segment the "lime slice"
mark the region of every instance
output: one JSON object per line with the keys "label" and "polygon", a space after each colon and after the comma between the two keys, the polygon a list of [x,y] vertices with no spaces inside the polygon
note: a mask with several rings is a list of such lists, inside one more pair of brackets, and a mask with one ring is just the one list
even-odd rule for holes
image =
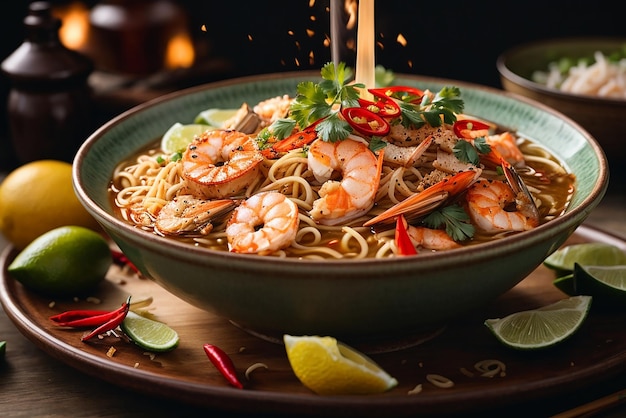
{"label": "lime slice", "polygon": [[0,341],[0,359],[4,358],[6,351],[6,341]]}
{"label": "lime slice", "polygon": [[193,140],[197,136],[212,128],[202,124],[182,124],[178,122],[170,127],[163,136],[161,142],[161,147],[164,152],[168,153],[183,152],[186,148]]}
{"label": "lime slice", "polygon": [[604,266],[586,266],[576,263],[574,268],[573,279],[575,291],[593,296],[596,303],[607,304],[614,304],[623,306],[626,301],[626,265]]}
{"label": "lime slice", "polygon": [[574,274],[572,273],[556,278],[553,282],[553,285],[567,295],[572,296],[578,295],[575,284],[574,278]]}
{"label": "lime slice", "polygon": [[566,246],[556,251],[544,260],[545,266],[556,271],[558,276],[573,272],[574,268],[574,263],[578,263],[582,265],[615,265],[626,264],[626,253],[619,248],[613,245],[605,243],[583,243]]}
{"label": "lime slice", "polygon": [[517,312],[500,319],[487,319],[484,323],[501,343],[512,348],[522,350],[533,350],[546,348],[561,342],[575,333],[582,325],[587,315],[592,300],[591,296],[582,295],[567,298],[537,309]]}
{"label": "lime slice", "polygon": [[154,352],[166,352],[175,349],[179,343],[179,337],[177,332],[165,324],[148,318],[131,311],[130,310],[121,325],[122,331],[138,346],[146,350]]}
{"label": "lime slice", "polygon": [[194,120],[194,123],[199,124],[204,124],[209,125],[216,128],[222,128],[225,122],[231,118],[235,116],[239,109],[230,109],[210,108],[199,113]]}

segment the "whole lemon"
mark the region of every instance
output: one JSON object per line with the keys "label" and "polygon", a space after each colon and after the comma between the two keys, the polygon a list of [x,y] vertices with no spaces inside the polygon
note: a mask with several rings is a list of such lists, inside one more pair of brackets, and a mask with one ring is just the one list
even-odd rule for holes
{"label": "whole lemon", "polygon": [[7,270],[11,276],[32,290],[49,295],[60,296],[80,296],[91,290],[99,283],[104,280],[112,261],[112,255],[107,241],[101,234],[84,227],[71,225],[55,228],[38,237],[25,247],[8,266]]}
{"label": "whole lemon", "polygon": [[37,160],[23,165],[10,172],[0,185],[0,231],[5,237],[18,250],[25,248],[29,243],[46,232],[58,227],[66,225],[78,225],[99,231],[99,226],[95,220],[82,206],[75,194],[72,182],[72,165],[66,162],[54,160]]}

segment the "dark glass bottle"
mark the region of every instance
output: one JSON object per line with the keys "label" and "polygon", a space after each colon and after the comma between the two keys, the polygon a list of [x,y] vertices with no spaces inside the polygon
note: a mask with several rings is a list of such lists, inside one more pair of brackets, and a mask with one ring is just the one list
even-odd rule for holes
{"label": "dark glass bottle", "polygon": [[66,48],[59,39],[59,29],[62,23],[59,19],[53,16],[50,3],[43,1],[30,3],[28,15],[24,18],[26,37],[23,43],[1,63],[1,70],[12,81],[8,99],[7,109],[11,140],[18,162],[22,163],[42,159],[55,159],[71,162],[77,150],[92,130],[92,94],[87,80],[93,69],[92,61],[78,52]]}

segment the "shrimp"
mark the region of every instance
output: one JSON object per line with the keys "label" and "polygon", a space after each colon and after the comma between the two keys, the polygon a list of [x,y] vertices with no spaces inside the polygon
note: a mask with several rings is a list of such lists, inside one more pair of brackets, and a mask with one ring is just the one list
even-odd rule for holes
{"label": "shrimp", "polygon": [[517,145],[515,137],[509,132],[504,132],[500,134],[487,136],[486,141],[492,148],[496,150],[500,157],[504,158],[509,163],[515,166],[519,166],[524,165],[525,161],[523,154]]}
{"label": "shrimp", "polygon": [[238,253],[252,253],[267,254],[287,247],[294,242],[299,226],[299,213],[298,206],[286,196],[281,193],[272,191],[255,194],[241,203],[234,211],[227,224],[226,234],[230,251]]}
{"label": "shrimp", "polygon": [[515,193],[507,183],[499,180],[491,180],[479,179],[466,193],[467,210],[469,215],[476,227],[488,233],[494,233],[512,231],[523,231],[531,229],[538,225],[538,218],[534,202],[529,202],[529,196],[523,192]]}
{"label": "shrimp", "polygon": [[155,223],[155,228],[162,233],[166,235],[181,235],[189,233],[197,233],[201,235],[207,235],[213,228],[213,222],[219,221],[222,217],[233,209],[236,205],[235,201],[228,199],[207,201],[195,198],[190,195],[179,195],[169,202],[162,208],[157,216]]}
{"label": "shrimp", "polygon": [[437,183],[427,188],[423,191],[415,194],[388,209],[381,214],[365,222],[363,226],[370,226],[379,223],[386,223],[400,215],[408,215],[407,220],[415,218],[424,215],[442,205],[448,200],[449,196],[455,196],[466,190],[469,186],[477,180],[481,173],[480,169],[460,172],[454,175],[449,176]]}
{"label": "shrimp", "polygon": [[251,184],[257,177],[259,163],[264,160],[253,137],[240,132],[229,130],[214,130],[205,132],[199,136],[189,145],[182,158],[183,172],[189,191],[197,197],[209,199],[233,196]]}
{"label": "shrimp", "polygon": [[[382,164],[382,152],[378,158],[368,147],[366,143],[348,138],[344,140],[333,143],[317,139],[311,144],[308,154],[308,166],[318,182],[323,183],[319,191],[320,198],[314,201],[313,206],[309,213],[312,219],[323,225],[336,225],[356,218],[366,213],[373,207],[378,186]],[[335,171],[341,172],[343,178],[339,181],[330,180]]]}
{"label": "shrimp", "polygon": [[425,227],[420,227],[409,225],[407,231],[411,240],[415,246],[420,246],[427,249],[438,250],[447,250],[461,247],[461,245],[452,239],[444,230],[427,228]]}

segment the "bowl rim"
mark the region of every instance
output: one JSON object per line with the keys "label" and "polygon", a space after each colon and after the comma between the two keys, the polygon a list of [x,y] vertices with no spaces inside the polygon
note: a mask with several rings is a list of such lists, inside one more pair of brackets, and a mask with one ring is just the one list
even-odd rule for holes
{"label": "bowl rim", "polygon": [[518,85],[531,91],[553,97],[562,100],[570,100],[583,103],[594,102],[599,104],[608,105],[626,106],[626,99],[567,93],[555,88],[549,87],[526,78],[513,71],[508,65],[512,57],[524,52],[530,51],[536,49],[546,48],[551,46],[570,45],[583,43],[587,44],[600,43],[612,43],[626,45],[626,38],[596,36],[594,37],[572,37],[550,38],[541,40],[537,40],[519,44],[502,52],[496,59],[496,67],[501,76],[510,81]]}
{"label": "bowl rim", "polygon": [[478,262],[492,257],[492,253],[497,250],[498,255],[514,254],[521,248],[550,239],[552,235],[544,231],[550,229],[561,231],[571,229],[572,234],[580,216],[585,218],[600,201],[608,188],[609,174],[608,162],[604,152],[595,138],[577,122],[556,110],[541,103],[518,94],[487,86],[458,80],[409,74],[396,74],[396,79],[403,79],[457,86],[461,89],[475,89],[482,90],[490,94],[502,95],[552,114],[565,121],[582,134],[598,160],[599,166],[599,180],[579,205],[556,218],[531,230],[519,232],[506,238],[506,248],[502,250],[502,240],[496,240],[442,252],[425,252],[415,256],[380,259],[366,258],[367,259],[316,260],[289,258],[280,258],[280,262],[276,263],[277,258],[227,252],[197,247],[172,240],[168,241],[168,245],[163,245],[163,238],[128,224],[109,213],[90,197],[80,181],[85,155],[98,139],[115,125],[146,109],[177,98],[209,89],[225,87],[245,83],[253,83],[288,78],[309,80],[313,77],[319,78],[319,71],[295,71],[247,76],[212,82],[175,91],[150,100],[127,110],[105,123],[90,135],[81,146],[75,157],[72,170],[72,177],[76,195],[89,212],[98,220],[103,218],[114,231],[124,231],[126,239],[131,238],[131,242],[145,247],[147,241],[152,252],[168,256],[172,256],[172,249],[176,250],[178,257],[196,261],[198,256],[210,254],[213,262],[230,263],[243,260],[253,268],[257,266],[269,271],[294,271],[305,266],[315,266],[321,277],[325,270],[335,272],[340,270],[351,276],[355,266],[373,268],[379,271],[392,263],[397,272],[415,268],[416,260],[432,269],[436,269],[448,265],[451,254],[470,262]]}

